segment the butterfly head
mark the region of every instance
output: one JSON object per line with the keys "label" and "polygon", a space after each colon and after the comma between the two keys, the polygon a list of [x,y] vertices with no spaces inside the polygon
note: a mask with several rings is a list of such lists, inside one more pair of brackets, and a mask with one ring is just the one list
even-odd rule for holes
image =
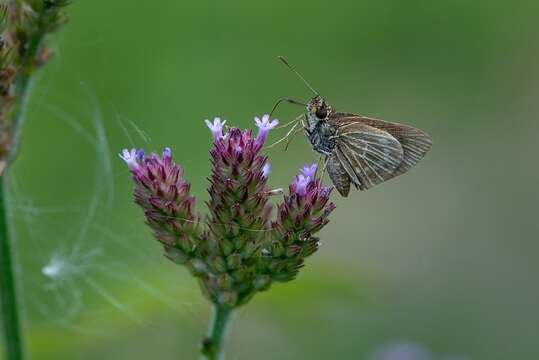
{"label": "butterfly head", "polygon": [[318,122],[327,120],[333,111],[330,105],[326,103],[326,102],[321,96],[317,95],[307,104],[307,117],[310,127],[314,127]]}

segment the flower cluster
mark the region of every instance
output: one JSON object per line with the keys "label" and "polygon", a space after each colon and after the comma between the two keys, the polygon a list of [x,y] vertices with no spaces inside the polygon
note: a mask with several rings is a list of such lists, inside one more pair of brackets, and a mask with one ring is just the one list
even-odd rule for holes
{"label": "flower cluster", "polygon": [[133,180],[135,184],[134,195],[135,202],[143,208],[148,225],[152,228],[155,238],[163,244],[166,256],[175,262],[188,266],[194,274],[200,274],[200,269],[203,265],[197,260],[198,254],[198,245],[202,232],[199,225],[200,216],[194,213],[195,199],[189,195],[190,184],[183,180],[183,170],[172,162],[172,154],[170,148],[165,148],[161,157],[155,154],[146,157],[142,150],[124,150],[120,156],[127,164],[131,171]]}
{"label": "flower cluster", "polygon": [[37,68],[45,63],[51,54],[50,48],[43,46],[43,40],[46,35],[56,30],[67,20],[63,8],[70,2],[66,0],[8,0],[0,4],[0,174],[5,166],[8,154],[13,154],[12,148],[16,147],[20,120],[30,77]]}
{"label": "flower cluster", "polygon": [[210,212],[207,223],[210,232],[206,244],[206,253],[210,267],[216,276],[205,278],[205,284],[210,300],[233,305],[244,303],[259,289],[269,283],[257,268],[264,237],[270,226],[271,205],[269,201],[269,189],[267,185],[268,165],[266,157],[260,154],[267,133],[273,125],[267,121],[258,123],[259,129],[257,137],[253,138],[251,131],[242,131],[233,127],[224,137],[221,132],[222,123],[217,119],[209,126],[212,130],[214,147],[210,152],[213,167],[210,182],[208,207]]}
{"label": "flower cluster", "polygon": [[161,156],[154,154],[145,157],[143,150],[124,150],[120,156],[129,167],[135,184],[134,201],[143,208],[148,225],[152,228],[154,235],[164,246],[166,255],[172,260],[188,267],[199,280],[204,293],[211,302],[227,308],[237,307],[245,303],[258,292],[267,289],[273,281],[288,281],[295,277],[305,258],[317,250],[319,239],[312,236],[328,222],[328,216],[335,207],[329,200],[331,188],[322,185],[320,179],[316,179],[317,165],[305,166],[294,179],[282,201],[277,206],[277,218],[272,220],[272,205],[269,198],[274,194],[283,192],[272,190],[267,185],[270,168],[267,158],[261,152],[269,131],[278,125],[278,120],[271,121],[269,115],[254,119],[258,130],[256,136],[249,130],[242,131],[236,127],[224,132],[225,121],[217,118],[212,122],[205,120],[212,134],[213,146],[210,152],[212,167],[207,205],[209,212],[204,218],[195,212],[195,199],[189,195],[190,185],[184,180],[181,168],[173,162],[170,149],[166,148]]}
{"label": "flower cluster", "polygon": [[278,205],[277,220],[272,225],[272,240],[270,248],[271,261],[269,267],[273,279],[277,281],[288,281],[294,279],[297,273],[304,263],[304,259],[315,252],[319,245],[319,238],[312,236],[329,222],[328,215],[334,210],[335,206],[329,199],[332,188],[322,185],[321,180],[316,178],[317,164],[302,168],[301,174],[297,175],[289,188],[289,194],[284,196],[284,201]]}

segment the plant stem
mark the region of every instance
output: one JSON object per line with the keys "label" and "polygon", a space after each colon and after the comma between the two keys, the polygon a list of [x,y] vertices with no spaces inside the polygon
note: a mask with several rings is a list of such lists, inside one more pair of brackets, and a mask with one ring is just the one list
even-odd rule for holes
{"label": "plant stem", "polygon": [[223,360],[223,344],[227,326],[233,309],[226,308],[220,305],[214,304],[213,307],[213,316],[207,337],[203,340],[202,349],[202,360]]}
{"label": "plant stem", "polygon": [[[14,82],[14,95],[15,101],[14,108],[9,112],[10,118],[8,123],[11,127],[11,141],[6,160],[0,172],[0,307],[3,329],[3,334],[7,356],[5,360],[24,360],[24,347],[20,321],[20,310],[17,295],[16,273],[17,265],[14,248],[14,239],[11,235],[7,199],[8,192],[7,188],[8,182],[7,169],[16,157],[20,144],[21,133],[30,92],[33,74],[46,58],[39,58],[43,42],[48,33],[60,24],[59,6],[66,6],[67,2],[43,2],[37,17],[25,18],[26,14],[23,13],[25,2],[18,0],[9,0],[10,19],[17,19],[10,26],[17,28],[11,30],[19,32],[24,36],[24,42],[17,50],[20,55],[15,64],[18,73]],[[17,20],[25,20],[18,24]],[[4,130],[6,124],[2,124]]]}
{"label": "plant stem", "polygon": [[14,256],[12,237],[10,236],[8,211],[6,193],[7,180],[5,172],[0,178],[0,294],[1,310],[3,322],[3,331],[7,360],[20,360],[24,359],[23,340],[22,341],[19,313],[19,304],[17,300],[17,292],[15,279],[16,273],[16,260]]}
{"label": "plant stem", "polygon": [[[19,306],[16,279],[17,264],[15,254],[13,237],[11,236],[8,212],[7,196],[8,192],[7,186],[8,182],[7,169],[5,168],[0,176],[0,299],[3,336],[6,350],[6,360],[21,360],[25,359],[20,317],[21,310]],[[20,142],[21,131],[29,98],[32,76],[35,67],[34,63],[45,35],[45,30],[40,28],[30,39],[21,60],[21,70],[15,81],[15,93],[16,103],[12,114],[13,118],[13,129],[11,147],[7,156],[7,168],[17,155]]]}
{"label": "plant stem", "polygon": [[[8,173],[7,169],[4,169],[0,176],[0,287],[1,317],[3,320],[3,334],[6,351],[6,360],[21,360],[25,358],[24,353],[24,347],[20,322],[20,311],[17,298],[16,277],[16,258],[14,254],[13,244],[13,239],[11,235],[8,215],[7,194]],[[14,159],[19,149],[21,128],[24,121],[26,109],[30,91],[31,79],[30,74],[25,72],[19,76],[16,82],[16,92],[17,102],[14,114],[14,121],[12,145],[7,157],[7,168]],[[35,44],[30,51],[34,56],[39,46]]]}
{"label": "plant stem", "polygon": [[35,65],[36,57],[39,52],[46,34],[45,30],[41,28],[29,39],[27,48],[21,60],[21,71],[15,82],[15,97],[17,100],[13,114],[13,132],[12,145],[7,158],[8,165],[12,162],[18,153],[22,128],[25,118],[28,100],[30,96],[30,91],[32,80],[32,75],[35,70]]}

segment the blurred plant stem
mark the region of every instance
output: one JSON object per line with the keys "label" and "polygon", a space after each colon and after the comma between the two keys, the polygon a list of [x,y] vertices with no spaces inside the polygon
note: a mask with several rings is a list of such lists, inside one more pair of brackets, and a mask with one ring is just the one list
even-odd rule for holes
{"label": "blurred plant stem", "polygon": [[19,303],[17,299],[16,283],[15,279],[16,273],[16,261],[14,254],[13,243],[9,228],[9,219],[7,195],[7,180],[5,173],[0,178],[0,296],[3,324],[3,330],[6,352],[6,359],[11,360],[17,360],[24,359],[24,347],[21,333]]}
{"label": "blurred plant stem", "polygon": [[219,360],[223,359],[223,348],[227,327],[231,317],[232,309],[214,303],[213,310],[213,315],[207,337],[203,340],[202,349],[202,355],[201,360]]}
{"label": "blurred plant stem", "polygon": [[12,122],[10,147],[6,157],[6,163],[1,170],[0,181],[0,291],[3,326],[3,333],[7,360],[20,360],[25,358],[24,344],[21,327],[21,310],[18,298],[16,275],[17,261],[14,248],[15,242],[10,230],[9,211],[7,198],[8,190],[8,168],[18,153],[22,126],[24,122],[27,104],[30,92],[31,82],[31,76],[35,67],[35,61],[46,33],[41,29],[29,39],[27,48],[21,60],[20,71],[14,82],[14,97],[15,101],[12,112]]}
{"label": "blurred plant stem", "polygon": [[[24,69],[25,62],[23,62],[23,70],[15,81],[15,95],[16,101],[13,114],[13,126],[11,146],[7,156],[5,168],[1,169],[0,182],[0,291],[4,339],[7,360],[20,360],[25,358],[20,316],[21,310],[19,306],[16,277],[17,261],[14,249],[14,239],[11,235],[9,217],[9,211],[7,198],[8,188],[8,173],[7,169],[16,156],[18,151],[22,124],[24,123],[26,108],[30,92],[31,78],[31,72]],[[28,51],[28,59],[35,58],[44,36],[43,34],[37,36],[31,41],[31,45]]]}
{"label": "blurred plant stem", "polygon": [[22,62],[22,70],[15,80],[15,97],[16,101],[14,105],[13,116],[13,129],[10,149],[7,156],[7,167],[14,159],[18,152],[22,128],[25,118],[27,104],[30,96],[30,92],[33,69],[32,65],[39,51],[46,33],[39,32],[30,40],[28,49]]}
{"label": "blurred plant stem", "polygon": [[24,343],[20,321],[21,307],[18,303],[16,273],[17,265],[14,248],[15,240],[10,227],[8,201],[8,169],[18,153],[21,131],[23,124],[33,76],[37,69],[46,63],[52,51],[43,45],[45,37],[65,23],[66,18],[62,9],[68,4],[68,0],[8,0],[0,3],[0,296],[3,326],[3,334],[6,351],[6,360],[24,360]]}

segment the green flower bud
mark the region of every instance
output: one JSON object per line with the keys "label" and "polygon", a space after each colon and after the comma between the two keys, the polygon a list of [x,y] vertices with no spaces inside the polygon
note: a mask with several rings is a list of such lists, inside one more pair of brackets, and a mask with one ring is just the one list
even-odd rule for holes
{"label": "green flower bud", "polygon": [[257,277],[256,277],[253,283],[254,288],[260,291],[263,291],[268,289],[271,283],[271,279],[270,276],[266,275],[262,275]]}
{"label": "green flower bud", "polygon": [[218,256],[213,256],[208,262],[208,264],[214,273],[222,273],[227,271],[227,266],[225,261],[222,257]]}
{"label": "green flower bud", "polygon": [[227,267],[232,270],[240,268],[240,267],[242,263],[241,255],[239,253],[235,253],[230,255],[227,257]]}
{"label": "green flower bud", "polygon": [[189,255],[188,257],[185,253],[178,249],[173,247],[167,246],[165,246],[165,256],[172,261],[178,264],[179,264],[183,265],[185,262],[189,260]]}

